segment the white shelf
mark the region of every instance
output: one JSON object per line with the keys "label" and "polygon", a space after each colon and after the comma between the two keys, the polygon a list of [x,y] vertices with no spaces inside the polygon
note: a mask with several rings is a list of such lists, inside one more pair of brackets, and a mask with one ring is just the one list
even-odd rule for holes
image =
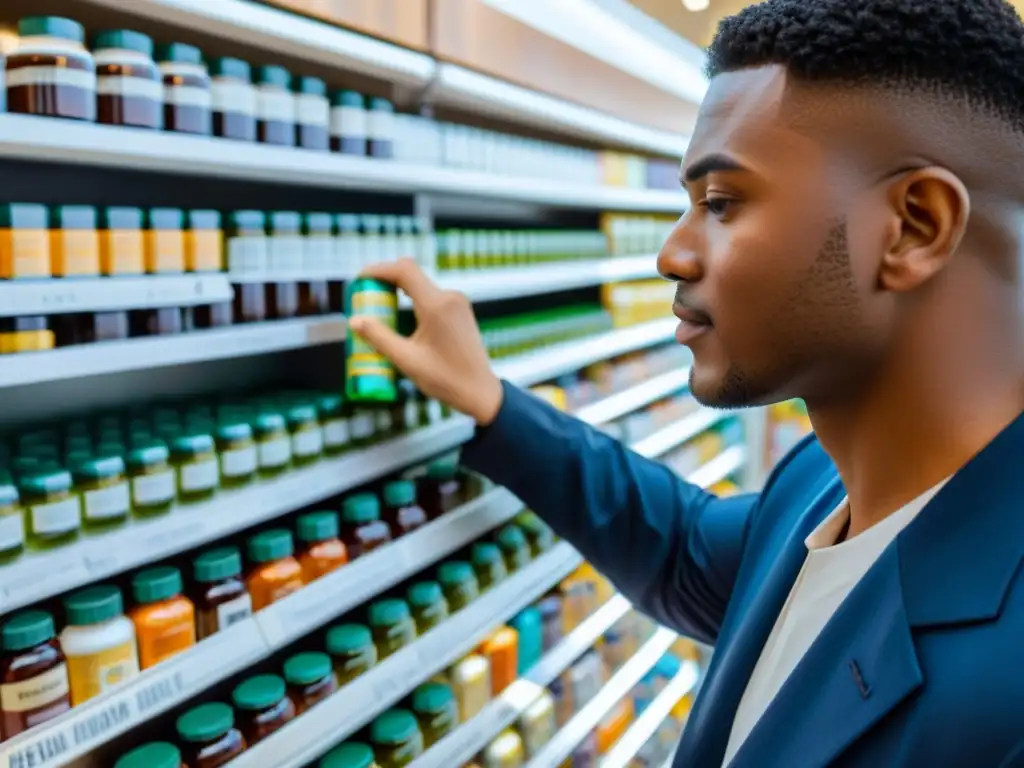
{"label": "white shelf", "polygon": [[295,57],[319,66],[336,67],[410,85],[424,84],[435,74],[435,61],[427,55],[369,37],[329,24],[246,0],[133,0],[129,3],[119,0],[86,0],[91,3],[150,20],[171,24],[188,30],[201,29],[204,33],[264,49],[269,53]]}
{"label": "white shelf", "polygon": [[742,469],[745,464],[747,453],[746,446],[737,445],[729,448],[701,467],[687,477],[688,481],[706,488],[727,478],[734,473]]}
{"label": "white shelf", "polygon": [[639,441],[632,446],[633,450],[646,457],[653,457],[660,456],[679,446],[734,414],[727,410],[718,410],[702,407],[684,418],[667,426],[644,439]]}
{"label": "white shelf", "polygon": [[562,542],[487,592],[453,617],[381,663],[293,722],[245,752],[232,763],[233,768],[299,768],[307,765],[402,698],[417,685],[442,670],[477,646],[494,628],[534,601],[579,565],[583,560],[569,544]]}
{"label": "white shelf", "polygon": [[431,87],[432,98],[439,104],[468,110],[501,119],[554,131],[585,140],[632,148],[677,158],[682,158],[689,141],[688,136],[655,129],[623,120],[599,111],[553,97],[454,64],[438,63],[436,79]]}
{"label": "white shelf", "polygon": [[700,676],[700,669],[693,661],[684,661],[678,673],[655,698],[615,744],[600,762],[600,768],[627,768],[637,753],[655,733],[668,716],[672,709],[683,697],[696,689]]}
{"label": "white shelf", "polygon": [[220,329],[199,330],[172,336],[133,339],[61,348],[49,351],[0,356],[0,388],[192,363],[273,353],[342,341],[345,337],[346,327],[342,314],[322,317],[233,326]]}
{"label": "white shelf", "polygon": [[587,406],[580,408],[575,415],[588,423],[596,425],[604,424],[678,392],[688,387],[689,367],[668,372],[654,377],[641,384]]}
{"label": "white shelf", "polygon": [[403,193],[430,192],[466,197],[500,199],[585,209],[682,213],[688,202],[682,192],[578,185],[531,178],[508,176],[421,165],[212,138],[19,115],[0,115],[0,157],[45,162],[57,162],[181,174],[196,177],[206,176],[330,188]]}
{"label": "white shelf", "polygon": [[[522,267],[440,272],[435,279],[445,289],[459,291],[475,302],[483,302],[549,293],[617,281],[658,277],[654,254],[628,257],[611,257],[604,259]],[[400,306],[407,308],[413,306],[407,295],[401,294]]]}
{"label": "white shelf", "polygon": [[133,277],[72,278],[36,280],[0,280],[0,316],[45,315],[69,313],[88,313],[152,308],[206,305],[231,301],[234,294],[226,276],[222,273],[212,274],[191,273],[178,275],[152,275]]}
{"label": "white shelf", "polygon": [[242,490],[222,492],[209,501],[176,507],[165,518],[133,523],[121,531],[109,533],[48,552],[29,553],[13,563],[0,567],[3,579],[0,595],[1,614],[77,587],[189,550],[397,471],[451,449],[466,441],[473,434],[470,419],[458,417],[338,458],[327,458],[308,468],[291,471],[281,479],[258,482]]}
{"label": "white shelf", "polygon": [[607,713],[632,690],[635,685],[646,675],[669,649],[677,637],[676,632],[661,627],[609,680],[591,700],[582,707],[527,764],[525,768],[557,768],[600,722]]}
{"label": "white shelf", "polygon": [[551,346],[545,350],[495,362],[494,369],[499,376],[520,386],[531,386],[610,358],[672,340],[678,322],[673,319],[655,321],[636,326],[616,330]]}
{"label": "white shelf", "polygon": [[[521,502],[508,492],[498,488],[383,549],[356,560],[234,626],[203,641],[194,648],[148,670],[127,685],[91,701],[44,726],[0,746],[0,768],[18,768],[28,764],[19,757],[39,749],[41,744],[62,744],[61,760],[71,760],[88,752],[206,690],[234,674],[261,661],[299,637],[313,631],[469,543],[510,519],[524,507]],[[106,717],[109,712],[119,712],[116,718]]]}
{"label": "white shelf", "polygon": [[568,668],[582,653],[591,648],[598,639],[631,609],[631,605],[625,597],[616,595],[580,624],[549,652],[523,677],[514,682],[474,718],[462,724],[450,735],[435,745],[411,764],[416,768],[451,768],[468,762],[503,730],[514,722],[564,670]]}

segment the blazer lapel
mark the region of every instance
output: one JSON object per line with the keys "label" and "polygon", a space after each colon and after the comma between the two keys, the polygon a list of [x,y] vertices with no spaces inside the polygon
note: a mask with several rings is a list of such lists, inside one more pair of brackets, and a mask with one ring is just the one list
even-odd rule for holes
{"label": "blazer lapel", "polygon": [[718,768],[721,764],[730,733],[735,712],[757,660],[807,555],[805,539],[828,513],[842,500],[844,493],[838,478],[825,488],[794,527],[761,583],[760,588],[743,597],[741,604],[731,608],[729,616],[719,635],[735,638],[721,649],[717,647],[697,701],[689,716],[674,762],[675,766],[696,766]]}
{"label": "blazer lapel", "polygon": [[921,685],[923,681],[902,596],[898,547],[891,544],[844,602],[794,670],[730,764],[729,768],[762,768],[766,765],[817,768],[827,765],[849,745]]}

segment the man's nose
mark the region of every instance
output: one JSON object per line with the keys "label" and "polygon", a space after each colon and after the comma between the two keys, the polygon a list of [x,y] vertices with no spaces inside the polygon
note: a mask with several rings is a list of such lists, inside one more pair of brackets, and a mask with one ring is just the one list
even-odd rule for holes
{"label": "man's nose", "polygon": [[669,280],[685,282],[698,282],[703,276],[702,261],[699,255],[699,239],[689,224],[690,215],[684,215],[676,224],[660,251],[657,260],[658,273]]}

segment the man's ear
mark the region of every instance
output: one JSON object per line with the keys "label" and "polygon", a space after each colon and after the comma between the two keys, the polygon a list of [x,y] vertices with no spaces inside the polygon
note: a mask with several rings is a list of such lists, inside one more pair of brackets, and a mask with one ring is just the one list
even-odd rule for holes
{"label": "man's ear", "polygon": [[901,292],[915,289],[943,269],[952,257],[964,236],[970,212],[970,196],[965,186],[957,176],[943,168],[930,166],[902,174],[891,181],[887,190],[887,202],[895,224],[892,238],[880,264],[878,285],[885,290]]}

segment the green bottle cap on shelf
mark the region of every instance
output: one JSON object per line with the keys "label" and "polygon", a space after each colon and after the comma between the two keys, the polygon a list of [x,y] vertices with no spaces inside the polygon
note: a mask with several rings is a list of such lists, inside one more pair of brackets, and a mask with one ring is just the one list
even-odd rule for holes
{"label": "green bottle cap on shelf", "polygon": [[471,560],[473,564],[482,566],[486,565],[490,565],[501,561],[502,557],[500,548],[495,544],[488,542],[477,542],[472,546],[471,553]]}
{"label": "green bottle cap on shelf", "polygon": [[132,589],[134,598],[137,603],[144,604],[170,599],[180,594],[183,588],[181,573],[176,567],[162,566],[144,570],[135,575],[132,581]]}
{"label": "green bottle cap on shelf", "polygon": [[219,211],[204,209],[186,211],[187,226],[189,230],[219,230],[222,225],[222,217]]}
{"label": "green bottle cap on shelf", "polygon": [[428,682],[417,687],[414,691],[412,698],[412,707],[414,711],[430,714],[436,714],[451,708],[455,702],[453,692],[450,686],[439,682]]}
{"label": "green bottle cap on shelf", "polygon": [[131,30],[122,29],[120,30],[107,30],[97,33],[93,41],[92,47],[94,51],[105,49],[115,49],[133,51],[151,57],[153,56],[154,47],[152,38],[142,33]]}
{"label": "green bottle cap on shelf", "polygon": [[427,475],[430,479],[437,480],[451,480],[455,478],[457,474],[457,463],[450,460],[437,460],[429,464],[427,470]]}
{"label": "green bottle cap on shelf", "polygon": [[385,99],[377,97],[373,97],[370,102],[370,109],[374,111],[383,112],[394,112],[394,105],[389,101]]}
{"label": "green bottle cap on shelf", "polygon": [[364,98],[362,94],[358,92],[350,90],[343,90],[335,93],[333,99],[333,104],[336,106],[364,108],[365,104]]}
{"label": "green bottle cap on shelf", "polygon": [[214,452],[215,448],[213,437],[209,434],[203,433],[195,433],[175,436],[171,444],[171,450],[174,454],[185,457],[189,457]]}
{"label": "green bottle cap on shelf", "polygon": [[437,574],[438,580],[442,585],[449,586],[459,586],[468,581],[475,581],[475,574],[470,563],[462,561],[449,561],[441,564],[438,568]]}
{"label": "green bottle cap on shelf", "polygon": [[234,724],[234,717],[231,707],[222,703],[217,702],[200,705],[187,711],[179,717],[176,723],[176,728],[179,736],[183,741],[191,743],[200,743],[214,740],[222,737],[231,730]]}
{"label": "green bottle cap on shelf", "polygon": [[325,82],[320,78],[309,76],[303,76],[297,79],[296,91],[300,93],[305,94],[323,97],[327,97],[327,87]]}
{"label": "green bottle cap on shelf", "polygon": [[70,40],[80,43],[84,43],[85,37],[84,27],[76,21],[67,18],[52,16],[35,16],[20,19],[18,23],[18,35],[22,37],[37,36],[53,37]]}
{"label": "green bottle cap on shelf", "polygon": [[48,208],[44,205],[24,203],[9,203],[0,205],[0,228],[23,229],[33,229],[40,230],[48,228]]}
{"label": "green bottle cap on shelf", "polygon": [[262,411],[257,413],[253,421],[253,425],[256,432],[263,434],[276,432],[287,429],[287,425],[283,415],[278,412],[272,411]]}
{"label": "green bottle cap on shelf", "polygon": [[386,598],[372,602],[369,608],[369,622],[371,626],[391,626],[410,620],[411,616],[408,604],[404,600],[393,598]]}
{"label": "green bottle cap on shelf", "polygon": [[126,465],[133,470],[141,469],[167,463],[169,459],[169,450],[165,443],[156,439],[151,439],[142,442],[134,447],[126,455]]}
{"label": "green bottle cap on shelf", "polygon": [[496,542],[502,549],[507,551],[519,549],[527,545],[525,536],[521,528],[514,524],[510,524],[503,527],[498,533],[496,537]]}
{"label": "green bottle cap on shelf", "polygon": [[343,413],[344,404],[344,400],[342,396],[334,393],[326,393],[317,398],[317,408],[321,419],[332,418],[339,416]]}
{"label": "green bottle cap on shelf", "polygon": [[144,218],[142,209],[137,207],[115,206],[101,208],[99,220],[101,228],[109,230],[142,230]]}
{"label": "green bottle cap on shelf", "polygon": [[216,57],[210,63],[209,68],[211,75],[215,76],[227,77],[239,79],[249,82],[251,81],[251,68],[249,64],[243,60],[232,57]]}
{"label": "green bottle cap on shelf", "polygon": [[100,480],[114,477],[125,474],[125,460],[119,455],[106,454],[101,456],[86,458],[71,466],[74,475],[78,478],[85,480]]}
{"label": "green bottle cap on shelf", "polygon": [[301,541],[308,543],[313,543],[337,537],[339,533],[339,525],[337,512],[331,511],[314,511],[300,516],[297,521],[297,538]]}
{"label": "green bottle cap on shelf", "polygon": [[338,214],[336,217],[337,227],[340,234],[356,234],[359,230],[359,217],[355,214]]}
{"label": "green bottle cap on shelf", "polygon": [[385,484],[383,490],[384,501],[387,506],[392,508],[408,506],[414,504],[416,500],[416,491],[414,482],[410,480],[394,480]]}
{"label": "green bottle cap on shelf", "polygon": [[410,605],[416,607],[425,607],[430,606],[442,601],[444,598],[442,589],[439,583],[435,581],[423,581],[412,584],[407,593],[407,600]]}
{"label": "green bottle cap on shelf", "polygon": [[232,701],[236,709],[247,711],[257,711],[267,709],[274,706],[284,698],[286,691],[285,681],[281,677],[271,674],[262,674],[247,679],[235,687],[232,693]]}
{"label": "green bottle cap on shelf", "polygon": [[115,763],[114,768],[180,768],[182,761],[181,753],[177,747],[167,742],[152,742],[132,750],[124,755]]}
{"label": "green bottle cap on shelf", "polygon": [[64,605],[68,624],[72,626],[80,626],[98,624],[115,619],[123,615],[123,602],[120,590],[113,586],[107,585],[97,585],[74,593],[65,598]]}
{"label": "green bottle cap on shelf", "polygon": [[19,493],[10,472],[3,469],[0,473],[0,506],[8,507],[19,503]]}
{"label": "green bottle cap on shelf", "polygon": [[145,218],[146,222],[146,227],[151,230],[183,230],[184,226],[184,211],[178,208],[159,207],[147,209]]}
{"label": "green bottle cap on shelf", "polygon": [[343,500],[342,519],[345,523],[359,525],[373,522],[380,519],[380,502],[374,494],[366,492],[352,495]]}
{"label": "green bottle cap on shelf", "polygon": [[308,212],[303,215],[303,231],[307,234],[333,234],[334,226],[334,218],[330,213]]}
{"label": "green bottle cap on shelf", "polygon": [[70,472],[54,466],[50,460],[37,459],[35,469],[32,473],[22,477],[20,483],[20,488],[23,493],[40,495],[64,493],[72,489],[72,478]]}
{"label": "green bottle cap on shelf", "polygon": [[95,230],[97,226],[97,210],[94,206],[82,205],[63,205],[50,208],[50,228],[70,230]]}
{"label": "green bottle cap on shelf", "polygon": [[17,652],[28,649],[48,641],[55,636],[55,627],[53,618],[49,613],[38,610],[31,610],[15,614],[5,623],[0,631],[0,645],[5,652]]}
{"label": "green bottle cap on shelf", "polygon": [[258,67],[256,80],[259,84],[268,85],[282,88],[289,89],[291,85],[292,76],[288,70],[280,66],[274,65],[262,65]]}
{"label": "green bottle cap on shelf", "polygon": [[263,563],[278,560],[292,555],[294,551],[293,539],[291,533],[284,529],[269,529],[253,536],[248,540],[247,552],[249,560],[255,563]]}
{"label": "green bottle cap on shelf", "polygon": [[347,742],[336,747],[323,756],[318,764],[318,768],[372,768],[376,765],[373,751],[368,745],[358,742]]}
{"label": "green bottle cap on shelf", "polygon": [[229,215],[229,224],[236,230],[250,232],[257,231],[264,232],[266,227],[266,215],[263,211],[247,210],[232,211]]}
{"label": "green bottle cap on shelf", "polygon": [[341,655],[355,653],[373,645],[372,634],[368,627],[358,624],[342,624],[330,628],[326,634],[325,645],[327,652],[333,655]]}
{"label": "green bottle cap on shelf", "polygon": [[412,713],[403,709],[393,709],[387,711],[374,720],[371,726],[370,735],[373,742],[386,745],[403,743],[413,738],[418,728],[416,719]]}
{"label": "green bottle cap on shelf", "polygon": [[283,666],[284,678],[289,684],[298,685],[310,685],[323,679],[332,673],[332,665],[330,657],[326,653],[314,652],[304,652],[293,655],[285,661]]}
{"label": "green bottle cap on shelf", "polygon": [[212,583],[239,576],[242,570],[241,554],[236,547],[223,547],[205,552],[196,557],[193,562],[193,574],[195,581],[202,583]]}
{"label": "green bottle cap on shelf", "polygon": [[317,411],[315,406],[306,404],[297,404],[288,408],[286,416],[290,426],[295,427],[304,425],[317,421]]}
{"label": "green bottle cap on shelf", "polygon": [[245,441],[253,439],[253,433],[251,425],[246,421],[222,421],[216,427],[215,433],[216,439],[230,442],[237,441]]}
{"label": "green bottle cap on shelf", "polygon": [[173,42],[162,44],[157,46],[155,52],[155,59],[159,62],[173,62],[199,65],[203,64],[203,56],[201,50],[195,46],[178,42]]}
{"label": "green bottle cap on shelf", "polygon": [[302,217],[300,213],[292,211],[275,211],[269,213],[269,227],[272,234],[285,234],[300,233],[302,226]]}

